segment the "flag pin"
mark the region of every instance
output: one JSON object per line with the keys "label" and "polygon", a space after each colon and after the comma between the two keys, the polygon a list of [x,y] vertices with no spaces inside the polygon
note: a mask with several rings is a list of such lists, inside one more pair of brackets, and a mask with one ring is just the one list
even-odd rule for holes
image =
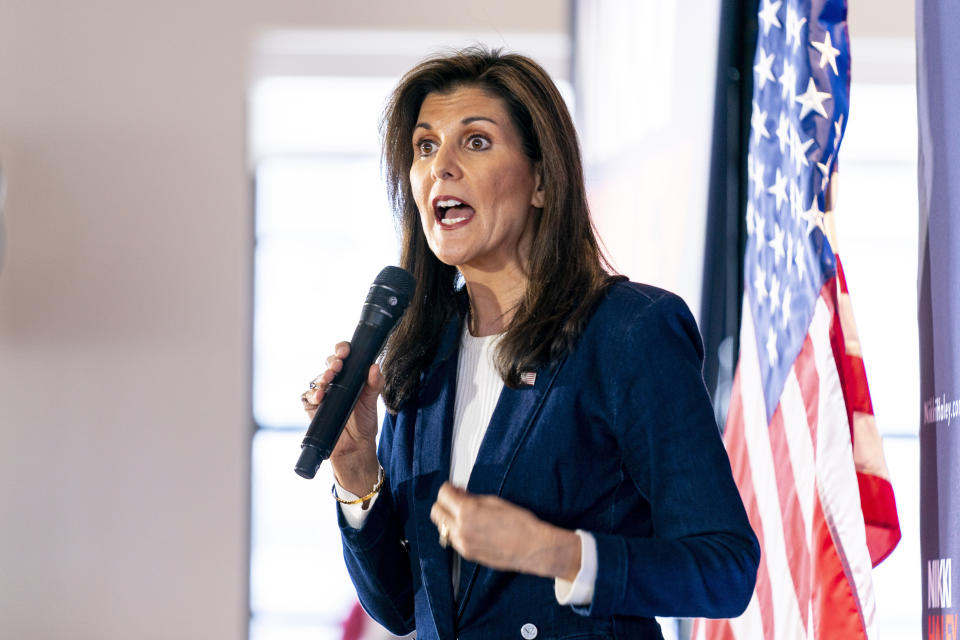
{"label": "flag pin", "polygon": [[523,384],[530,386],[534,386],[536,381],[536,372],[532,371],[528,371],[526,372],[522,372],[520,377]]}

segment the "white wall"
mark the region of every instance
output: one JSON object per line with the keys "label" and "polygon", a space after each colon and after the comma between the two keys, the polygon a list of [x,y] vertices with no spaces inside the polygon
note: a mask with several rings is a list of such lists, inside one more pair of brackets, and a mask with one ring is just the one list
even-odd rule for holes
{"label": "white wall", "polygon": [[243,639],[247,620],[252,217],[245,145],[245,95],[251,42],[268,28],[361,28],[462,29],[568,33],[567,2],[497,0],[441,5],[429,2],[297,0],[171,3],[115,0],[70,3],[45,0],[1,0],[0,5],[0,164],[7,180],[6,250],[0,270],[0,638]]}

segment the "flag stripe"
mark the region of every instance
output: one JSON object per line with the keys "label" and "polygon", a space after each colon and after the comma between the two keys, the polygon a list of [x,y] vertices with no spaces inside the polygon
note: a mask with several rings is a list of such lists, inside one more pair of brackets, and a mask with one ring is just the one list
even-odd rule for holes
{"label": "flag stripe", "polygon": [[807,609],[805,605],[810,599],[810,581],[809,577],[810,555],[806,542],[807,538],[794,479],[794,466],[791,461],[791,452],[787,444],[782,407],[778,407],[769,425],[769,432],[772,457],[777,461],[775,476],[784,531],[784,539],[788,542],[786,548],[787,561],[794,589],[794,593],[804,629],[808,628]]}
{"label": "flag stripe", "polygon": [[[811,526],[814,500],[816,491],[815,486],[815,455],[810,425],[806,419],[806,407],[803,390],[798,381],[794,371],[787,378],[781,402],[781,412],[788,444],[788,454],[791,461],[797,498],[803,520],[803,527],[798,540],[802,541],[806,560],[805,566],[809,585],[811,534]],[[802,603],[808,603],[810,599],[804,599]]]}
{"label": "flag stripe", "polygon": [[[764,536],[763,548],[770,577],[771,607],[778,637],[781,629],[803,629],[801,616],[787,560],[787,542],[784,535],[784,527],[775,481],[760,481],[752,483],[758,507],[759,516]],[[772,454],[755,341],[748,338],[754,335],[750,306],[745,306],[742,323],[740,370],[744,428],[743,439],[753,478],[775,479],[776,475],[776,465]]]}
{"label": "flag stripe", "polygon": [[818,638],[833,638],[845,640],[858,640],[876,636],[874,632],[870,637],[866,634],[860,612],[860,602],[853,593],[849,583],[844,577],[844,567],[825,520],[819,499],[815,504],[814,521],[815,557],[817,558],[816,575],[813,602],[814,619],[813,637]]}
{"label": "flag stripe", "polygon": [[802,395],[813,448],[816,450],[817,436],[817,425],[819,406],[819,375],[816,368],[816,364],[813,354],[813,344],[808,334],[804,342],[800,353],[794,366],[794,374],[801,388]]}
{"label": "flag stripe", "polygon": [[882,450],[882,441],[876,424],[851,303],[844,272],[839,256],[837,256],[838,309],[839,331],[843,336],[844,351],[843,355],[834,354],[842,364],[840,371],[849,418],[851,422],[853,443],[853,457],[858,480],[861,508],[864,515],[868,550],[874,567],[890,554],[899,542],[901,535],[895,500]]}
{"label": "flag stripe", "polygon": [[849,424],[846,419],[846,408],[834,356],[836,319],[835,304],[830,298],[836,283],[830,280],[823,288],[809,330],[813,345],[817,369],[820,373],[820,397],[817,457],[817,484],[824,517],[845,574],[862,613],[868,637],[876,637],[873,626],[874,602],[870,562],[855,470]]}
{"label": "flag stripe", "polygon": [[901,536],[892,486],[890,482],[878,476],[862,473],[857,473],[859,489],[866,527],[867,541],[872,563],[876,565],[891,553],[899,541]]}
{"label": "flag stripe", "polygon": [[[761,548],[765,548],[764,543],[763,527],[756,498],[753,489],[753,479],[745,448],[737,447],[728,450],[735,480],[740,490],[750,523],[757,537]],[[764,640],[773,640],[775,636],[775,621],[773,616],[771,583],[765,555],[761,555],[753,601],[757,600]],[[743,441],[742,404],[740,390],[740,374],[739,369],[735,376],[729,414],[736,419],[730,423],[727,441]]]}

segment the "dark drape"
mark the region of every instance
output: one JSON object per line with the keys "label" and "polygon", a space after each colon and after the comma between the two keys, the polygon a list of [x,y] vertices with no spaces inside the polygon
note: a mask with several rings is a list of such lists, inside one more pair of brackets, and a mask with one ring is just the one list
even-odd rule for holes
{"label": "dark drape", "polygon": [[747,194],[747,162],[753,82],[753,61],[757,39],[757,20],[758,2],[754,0],[722,0],[710,175],[700,325],[705,347],[704,377],[713,399],[718,425],[722,428],[725,422],[733,374],[739,349],[739,332],[743,284],[743,260],[746,237],[744,218]]}

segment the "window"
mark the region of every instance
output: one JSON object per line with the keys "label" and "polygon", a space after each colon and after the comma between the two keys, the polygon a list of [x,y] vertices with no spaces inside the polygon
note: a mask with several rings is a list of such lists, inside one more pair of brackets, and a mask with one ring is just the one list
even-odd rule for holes
{"label": "window", "polygon": [[298,396],[316,374],[337,341],[351,337],[367,288],[383,265],[397,263],[397,248],[393,225],[380,176],[376,125],[382,104],[394,82],[393,78],[281,77],[261,80],[254,88],[251,109],[255,150],[256,219],[254,339],[254,417],[259,428],[253,443],[253,473],[251,549],[251,638],[257,640],[306,637],[340,639],[340,624],[357,599],[343,563],[335,512],[326,491],[333,481],[327,464],[310,483],[292,473],[306,422]]}

